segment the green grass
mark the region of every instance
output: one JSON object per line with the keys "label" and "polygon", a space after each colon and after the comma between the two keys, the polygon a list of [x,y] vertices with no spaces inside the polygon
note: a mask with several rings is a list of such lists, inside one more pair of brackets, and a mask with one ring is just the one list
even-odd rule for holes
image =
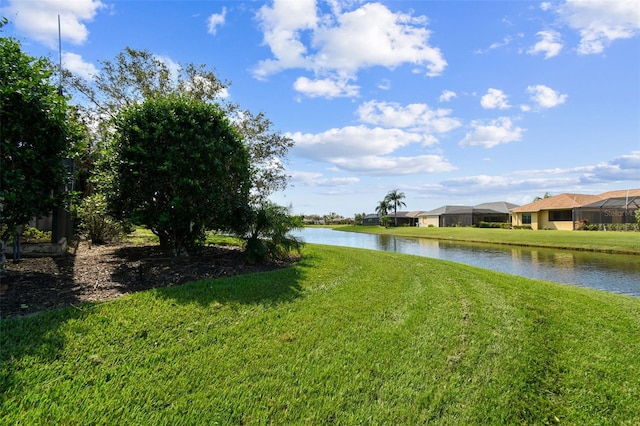
{"label": "green grass", "polygon": [[[155,245],[159,243],[158,237],[151,232],[153,231],[141,226],[135,226],[132,232],[126,235],[125,241],[131,244],[138,245]],[[210,244],[225,246],[238,246],[243,244],[243,241],[237,237],[209,232],[206,236],[205,245]]]}
{"label": "green grass", "polygon": [[431,227],[394,227],[386,228],[378,226],[335,226],[334,229],[344,231],[393,235],[409,237],[414,237],[497,244],[502,244],[595,251],[600,252],[627,254],[640,254],[640,232],[567,231],[549,230],[518,230],[462,227],[445,227],[441,228]]}
{"label": "green grass", "polygon": [[593,424],[640,425],[640,299],[576,287],[526,279],[424,257],[307,244],[302,260],[291,268],[259,274],[247,275],[142,292],[107,303],[80,306],[0,322],[0,424],[355,424]]}

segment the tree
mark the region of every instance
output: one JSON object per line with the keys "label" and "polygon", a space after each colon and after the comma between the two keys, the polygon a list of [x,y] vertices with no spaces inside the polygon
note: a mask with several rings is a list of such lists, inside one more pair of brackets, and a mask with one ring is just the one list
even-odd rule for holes
{"label": "tree", "polygon": [[252,199],[257,205],[272,193],[286,188],[288,180],[285,170],[284,163],[287,152],[293,145],[293,141],[273,129],[273,123],[262,113],[254,114],[227,100],[227,93],[229,82],[220,80],[215,73],[204,65],[187,64],[183,65],[171,63],[145,50],[136,50],[127,47],[112,60],[101,61],[102,69],[91,82],[66,72],[66,82],[76,93],[85,97],[89,102],[85,114],[100,121],[116,115],[121,109],[130,107],[147,99],[172,94],[207,103],[219,105],[238,132],[242,135],[250,156]]}
{"label": "tree", "polygon": [[545,193],[542,197],[538,196],[534,198],[534,202],[549,198],[552,196],[549,192],[545,192]]}
{"label": "tree", "polygon": [[362,223],[367,214],[363,212],[361,213],[355,213],[354,216],[354,221],[356,225],[362,225]]}
{"label": "tree", "polygon": [[400,190],[396,189],[391,191],[386,195],[385,199],[394,210],[395,222],[396,228],[398,224],[397,219],[397,208],[400,206],[407,206],[402,200],[405,198],[405,194],[402,192],[397,192]]}
{"label": "tree", "polygon": [[[11,38],[1,37],[0,42],[0,164],[1,175],[0,195],[2,239],[7,238],[17,227],[25,224],[34,217],[46,215],[61,202],[64,194],[58,190],[64,187],[69,174],[63,162],[81,136],[75,122],[68,116],[71,112],[65,99],[60,95],[58,87],[51,82],[54,68],[47,59],[29,57],[22,52],[20,44]],[[7,21],[3,20],[0,27]]]}
{"label": "tree", "polygon": [[381,217],[388,215],[388,212],[391,207],[391,206],[389,202],[386,198],[384,200],[380,201],[376,207],[375,211],[378,216]]}
{"label": "tree", "polygon": [[245,222],[250,184],[249,156],[241,137],[220,108],[215,105],[176,95],[150,98],[139,104],[122,109],[113,123],[116,130],[110,158],[114,174],[107,193],[114,215],[119,219],[127,219],[144,224],[159,237],[161,247],[177,255],[197,251],[202,244],[207,230],[239,228]]}
{"label": "tree", "polygon": [[239,234],[246,241],[245,254],[250,263],[262,262],[266,260],[273,261],[285,260],[292,251],[300,252],[303,244],[301,240],[290,234],[291,230],[303,228],[301,217],[291,216],[288,209],[266,200],[258,207],[251,211],[251,216],[247,222],[247,228]]}

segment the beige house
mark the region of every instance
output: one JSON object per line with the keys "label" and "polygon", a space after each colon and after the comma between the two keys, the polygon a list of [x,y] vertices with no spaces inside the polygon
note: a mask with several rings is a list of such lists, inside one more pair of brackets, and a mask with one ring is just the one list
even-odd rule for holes
{"label": "beige house", "polygon": [[612,191],[597,195],[574,194],[566,193],[536,201],[532,203],[511,209],[513,226],[529,226],[535,230],[547,229],[558,230],[573,230],[578,228],[578,222],[581,218],[580,211],[585,206],[592,206],[601,201],[612,199],[616,199],[621,201],[619,210],[624,210],[625,214],[611,214],[607,216],[614,224],[616,219],[625,220],[634,216],[636,204],[631,202],[640,197],[640,189]]}

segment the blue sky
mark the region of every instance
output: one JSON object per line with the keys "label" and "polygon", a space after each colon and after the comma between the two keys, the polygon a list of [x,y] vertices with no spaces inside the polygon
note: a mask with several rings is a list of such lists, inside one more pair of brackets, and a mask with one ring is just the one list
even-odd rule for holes
{"label": "blue sky", "polygon": [[406,210],[430,210],[446,204],[469,205],[501,200],[524,205],[538,195],[568,192],[595,194],[610,190],[640,188],[640,3],[634,1],[590,0],[539,2],[517,1],[364,1],[353,0],[189,1],[2,0],[2,14],[11,21],[4,34],[18,38],[28,54],[56,59],[58,42],[57,15],[61,15],[63,66],[87,78],[98,72],[100,60],[112,59],[126,47],[149,50],[170,64],[187,63],[206,64],[230,82],[229,99],[254,112],[264,111],[279,131],[296,141],[285,162],[292,186],[272,199],[300,214],[340,214],[371,213],[390,190],[397,189],[405,193]]}

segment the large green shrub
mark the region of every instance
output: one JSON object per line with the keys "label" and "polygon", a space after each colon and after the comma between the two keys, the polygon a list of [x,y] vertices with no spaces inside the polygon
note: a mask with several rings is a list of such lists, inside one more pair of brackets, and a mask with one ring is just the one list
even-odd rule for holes
{"label": "large green shrub", "polygon": [[116,132],[111,154],[113,179],[107,195],[114,215],[119,219],[127,219],[146,226],[159,237],[161,247],[177,255],[197,251],[203,244],[206,230],[235,229],[244,223],[250,185],[249,155],[241,138],[220,108],[210,103],[173,95],[148,99],[142,103],[122,110],[115,121]]}
{"label": "large green shrub", "polygon": [[[63,193],[59,190],[64,187],[68,174],[63,162],[80,136],[75,121],[67,119],[70,111],[65,99],[58,93],[58,89],[52,81],[54,66],[44,58],[33,58],[23,53],[19,42],[7,37],[0,37],[0,223],[6,231],[0,238],[5,238],[18,226],[25,225],[33,217],[46,215],[61,202]],[[0,29],[6,21],[0,21]]]}

